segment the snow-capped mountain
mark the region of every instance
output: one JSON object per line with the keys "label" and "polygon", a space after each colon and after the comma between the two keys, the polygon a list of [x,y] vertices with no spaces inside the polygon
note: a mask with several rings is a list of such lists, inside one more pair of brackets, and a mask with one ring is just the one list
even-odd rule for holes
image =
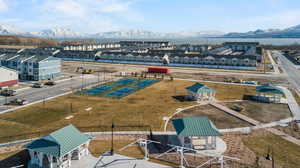
{"label": "snow-capped mountain", "polygon": [[219,36],[224,34],[224,33],[216,31],[212,31],[194,32],[184,31],[180,32],[170,33],[162,33],[149,31],[143,30],[130,30],[126,31],[121,31],[107,32],[97,33],[95,36],[102,38],[149,38],[187,38],[206,37],[214,37]]}
{"label": "snow-capped mountain", "polygon": [[140,30],[130,30],[126,31],[121,31],[103,32],[95,34],[96,37],[105,38],[157,38],[161,37],[161,34],[159,33],[155,33],[150,31]]}
{"label": "snow-capped mountain", "polygon": [[40,32],[30,33],[33,34],[35,36],[43,37],[48,38],[80,38],[86,36],[80,33],[70,29],[59,28],[55,28],[53,29],[49,29],[43,30]]}
{"label": "snow-capped mountain", "polygon": [[20,30],[12,26],[6,25],[0,25],[0,35],[23,35],[28,34],[27,32]]}
{"label": "snow-capped mountain", "polygon": [[265,30],[259,29],[254,31],[250,31],[245,33],[229,33],[224,35],[223,37],[236,38],[299,38],[300,36],[300,25],[299,25],[284,29],[269,29]]}

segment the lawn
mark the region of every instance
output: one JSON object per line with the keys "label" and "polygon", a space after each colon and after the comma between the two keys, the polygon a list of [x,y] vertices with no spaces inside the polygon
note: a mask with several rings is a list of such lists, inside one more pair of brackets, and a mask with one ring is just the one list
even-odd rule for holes
{"label": "lawn", "polygon": [[[73,124],[83,131],[110,131],[98,126],[110,126],[113,120],[116,125],[128,125],[122,130],[134,130],[131,125],[147,125],[151,126],[153,130],[162,130],[164,124],[163,117],[169,116],[175,112],[177,108],[187,107],[195,104],[195,102],[186,101],[182,102],[172,97],[183,96],[187,94],[185,87],[192,85],[195,82],[178,80],[172,81],[164,80],[146,88],[120,99],[113,99],[109,98],[84,96],[73,94],[68,95],[47,101],[45,104],[41,103],[37,104],[12,112],[0,115],[0,142],[28,138],[29,136],[2,138],[1,137],[15,136],[22,134],[26,134],[34,132],[39,132],[29,137],[45,135],[54,130],[69,124]],[[253,94],[255,87],[236,85],[229,85],[209,83],[204,83],[217,90],[217,99],[222,100],[229,100],[242,99],[244,94]]]}
{"label": "lawn", "polygon": [[235,107],[233,106],[240,107],[243,109],[240,113],[256,120],[261,122],[266,123],[274,121],[278,121],[286,118],[291,117],[291,113],[287,104],[275,104],[261,103],[253,101],[244,101],[242,102],[226,103],[226,107],[227,106],[230,108]]}
{"label": "lawn", "polygon": [[[119,154],[125,155],[131,157],[139,158],[143,158],[144,156],[144,152],[136,145],[129,147],[124,150],[120,151],[119,150],[125,146],[133,142],[134,141],[124,140],[115,140],[114,143],[114,151]],[[107,140],[95,140],[91,141],[89,146],[89,150],[93,156],[98,157],[104,153],[106,152],[110,152],[111,148],[111,141]]]}
{"label": "lawn", "polygon": [[243,139],[244,144],[258,155],[258,156],[265,157],[268,152],[268,150],[272,151],[273,149],[274,156],[275,166],[278,167],[278,164],[285,167],[292,168],[297,168],[299,167],[300,159],[300,148],[299,146],[285,140],[278,136],[272,135],[261,135],[257,136],[253,136],[247,137]]}

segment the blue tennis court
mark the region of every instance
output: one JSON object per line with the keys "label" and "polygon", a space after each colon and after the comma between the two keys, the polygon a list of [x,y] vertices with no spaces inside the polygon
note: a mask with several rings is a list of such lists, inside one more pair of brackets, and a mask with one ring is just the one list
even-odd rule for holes
{"label": "blue tennis court", "polygon": [[106,91],[111,90],[115,87],[111,86],[108,86],[104,85],[105,86],[100,86],[89,90],[85,93],[93,95],[102,93]]}
{"label": "blue tennis court", "polygon": [[112,97],[116,97],[118,98],[123,97],[135,91],[137,89],[131,88],[123,88],[119,89],[115,91],[109,93],[105,96]]}
{"label": "blue tennis court", "polygon": [[134,82],[138,80],[134,78],[124,78],[126,79],[122,79],[115,82],[117,85],[126,85]]}
{"label": "blue tennis court", "polygon": [[135,92],[151,85],[159,81],[160,80],[152,80],[133,78],[124,78],[117,81],[110,82],[100,86],[84,91],[84,95],[85,94],[93,96],[107,97],[114,98],[121,98],[125,96],[129,95]]}

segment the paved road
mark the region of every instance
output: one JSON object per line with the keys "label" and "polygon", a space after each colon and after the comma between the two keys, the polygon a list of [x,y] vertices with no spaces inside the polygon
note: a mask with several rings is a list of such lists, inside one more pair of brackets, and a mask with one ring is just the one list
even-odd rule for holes
{"label": "paved road", "polygon": [[[7,97],[6,101],[5,98],[3,103],[8,102],[16,98],[20,99],[24,99],[28,101],[30,103],[49,98],[69,92],[73,89],[79,89],[83,87],[87,87],[98,83],[98,81],[102,82],[102,77],[100,77],[92,75],[84,75],[83,78],[76,78],[58,83],[54,86],[46,86],[42,88],[32,88],[24,90],[17,92],[17,96]],[[0,112],[5,110],[9,108],[4,106],[0,106]]]}
{"label": "paved road", "polygon": [[[213,69],[209,70],[197,68],[176,67],[175,67],[168,67],[171,71],[172,72],[191,73],[205,73],[215,75],[240,75],[254,77],[280,77],[284,75],[280,74],[275,74],[269,73],[265,74],[261,73],[257,73],[249,71],[250,72],[246,73],[236,71],[227,71],[220,69],[219,70]],[[84,64],[84,67],[89,68],[93,67],[94,68],[99,67],[112,68],[116,68],[120,71],[125,71],[129,69],[130,68],[134,68],[135,71],[145,71],[147,67],[151,66],[149,65],[142,65],[122,64],[118,64],[104,63],[90,62]],[[70,66],[78,66],[76,65],[81,63],[82,62],[70,61],[64,61],[64,64]]]}
{"label": "paved road", "polygon": [[280,61],[280,65],[283,69],[286,74],[287,74],[289,82],[292,84],[293,88],[295,88],[300,94],[300,72],[292,62],[291,62],[284,56],[278,51],[273,51],[273,54],[278,57]]}

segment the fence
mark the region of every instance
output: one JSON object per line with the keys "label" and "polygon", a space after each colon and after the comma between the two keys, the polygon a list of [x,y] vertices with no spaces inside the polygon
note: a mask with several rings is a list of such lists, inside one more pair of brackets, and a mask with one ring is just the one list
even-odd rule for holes
{"label": "fence", "polygon": [[[33,139],[40,137],[45,136],[59,129],[59,128],[55,129],[49,129],[49,130],[26,133],[12,136],[4,136],[0,137],[0,143],[11,142],[11,143],[4,144],[6,145],[4,146],[11,145],[25,143]],[[120,131],[129,131],[127,130],[134,131],[141,131],[150,132],[151,130],[151,126],[149,125],[114,125],[114,129],[113,129],[115,132]],[[82,132],[111,132],[112,130],[112,126],[110,125],[100,125],[98,126],[80,127],[76,127]],[[17,143],[14,142],[18,141],[17,142]]]}

